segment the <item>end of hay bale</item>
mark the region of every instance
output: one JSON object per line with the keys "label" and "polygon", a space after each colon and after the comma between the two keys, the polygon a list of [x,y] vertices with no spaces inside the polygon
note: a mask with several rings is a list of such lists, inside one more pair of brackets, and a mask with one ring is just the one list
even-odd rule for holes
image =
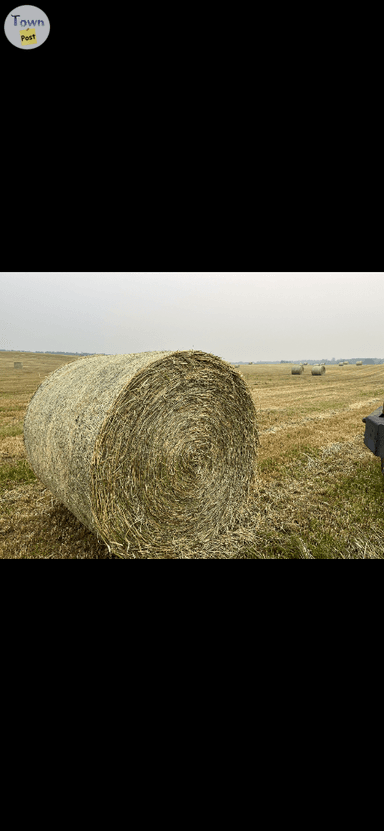
{"label": "end of hay bale", "polygon": [[107,545],[126,552],[131,545],[151,546],[158,556],[168,556],[174,539],[194,545],[236,525],[240,509],[251,494],[256,477],[256,457],[258,440],[255,408],[248,386],[239,372],[217,356],[195,350],[188,351],[88,357],[62,366],[43,381],[30,402],[24,421],[24,439],[28,459],[35,473],[60,501],[87,527],[99,535]]}
{"label": "end of hay bale", "polygon": [[312,368],[312,375],[322,375],[324,374],[326,370],[324,365],[314,365]]}

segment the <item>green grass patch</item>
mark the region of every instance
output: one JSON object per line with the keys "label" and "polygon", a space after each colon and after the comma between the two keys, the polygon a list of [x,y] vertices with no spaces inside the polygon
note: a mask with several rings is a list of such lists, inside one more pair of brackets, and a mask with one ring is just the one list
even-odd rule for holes
{"label": "green grass patch", "polygon": [[384,530],[384,516],[383,512],[384,494],[384,478],[380,468],[380,458],[363,463],[356,461],[353,473],[326,488],[324,496],[337,508],[344,510],[348,505],[348,514],[356,525],[363,527],[373,520],[376,526]]}
{"label": "green grass patch", "polygon": [[258,462],[257,467],[259,472],[263,472],[272,473],[277,472],[281,475],[285,474],[289,475],[292,473],[291,466],[303,463],[307,464],[308,460],[308,455],[315,459],[321,456],[320,450],[309,445],[302,444],[293,446],[278,456],[273,458],[269,458]]}
{"label": "green grass patch", "polygon": [[304,542],[314,558],[329,559],[340,558],[345,552],[345,542],[337,535],[328,531],[316,517],[311,517],[309,521],[310,528],[307,533]]}
{"label": "green grass patch", "polygon": [[[284,408],[284,419],[288,418],[292,416],[297,416],[297,408],[293,407],[291,408]],[[281,419],[281,411],[276,414],[278,415],[278,419]]]}
{"label": "green grass patch", "polygon": [[299,533],[292,533],[277,537],[271,533],[270,539],[264,538],[262,542],[246,546],[242,552],[242,556],[246,559],[258,559],[262,555],[267,558],[290,559],[332,559],[343,556],[344,550],[343,543],[332,534],[320,527],[318,522],[316,532],[313,527],[308,531],[303,530]]}
{"label": "green grass patch", "polygon": [[274,458],[270,459],[270,458],[257,462],[257,468],[260,473],[271,473],[275,471],[280,468],[281,464],[281,457],[277,457],[279,458]]}
{"label": "green grass patch", "polygon": [[313,404],[306,406],[302,406],[298,409],[296,409],[295,414],[298,415],[298,414],[303,415],[303,414],[310,415],[316,413],[320,413],[328,410],[337,409],[347,409],[349,405],[345,401],[333,400],[325,401],[318,404],[317,405]]}
{"label": "green grass patch", "polygon": [[34,544],[32,551],[27,552],[29,557],[35,557],[39,559],[45,558],[53,553],[51,549],[47,549],[45,545],[41,545],[40,543]]}
{"label": "green grass patch", "polygon": [[[321,521],[313,517],[310,520],[308,528],[303,528],[295,532],[283,533],[285,534],[271,532],[271,534],[263,537],[260,541],[246,545],[241,553],[243,559],[258,559],[262,558],[277,559],[342,559],[351,553],[349,540],[342,537],[341,530],[330,531],[324,526]],[[353,525],[350,530],[354,536]],[[369,528],[366,535],[369,540]],[[357,526],[356,531],[361,528]]]}
{"label": "green grass patch", "polygon": [[14,437],[19,435],[23,435],[23,422],[17,422],[16,424],[6,425],[0,428],[0,438],[10,437]]}
{"label": "green grass patch", "polygon": [[0,489],[7,489],[8,484],[15,483],[31,483],[36,481],[36,477],[27,461],[25,460],[21,460],[13,465],[7,465],[7,464],[0,466]]}

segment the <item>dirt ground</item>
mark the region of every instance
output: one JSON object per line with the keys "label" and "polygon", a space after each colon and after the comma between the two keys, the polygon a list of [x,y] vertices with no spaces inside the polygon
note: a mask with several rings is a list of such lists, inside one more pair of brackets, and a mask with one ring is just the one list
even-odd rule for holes
{"label": "dirt ground", "polygon": [[[384,402],[384,366],[327,366],[325,376],[312,376],[308,365],[302,375],[291,375],[291,365],[246,365],[239,368],[249,386],[256,408],[259,433],[258,474],[256,487],[249,504],[244,506],[239,526],[198,550],[179,550],[176,543],[170,557],[187,558],[262,559],[345,559],[358,558],[375,559],[384,557],[384,477],[381,473],[379,460],[365,447],[363,418]],[[36,478],[27,461],[23,440],[23,418],[31,397],[46,375],[77,357],[0,352],[0,558],[25,559],[117,559],[102,541],[86,529]],[[130,551],[127,556],[133,558],[157,558],[153,551]],[[23,369],[13,369],[14,361],[22,361]]]}

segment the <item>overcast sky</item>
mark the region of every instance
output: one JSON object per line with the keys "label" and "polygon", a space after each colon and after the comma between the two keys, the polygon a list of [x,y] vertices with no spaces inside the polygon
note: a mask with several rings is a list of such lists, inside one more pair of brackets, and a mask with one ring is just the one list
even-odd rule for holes
{"label": "overcast sky", "polygon": [[113,353],[128,353],[166,349],[173,350],[196,349],[217,355],[228,361],[267,361],[361,357],[384,357],[383,328],[384,293],[383,273],[342,272],[10,272],[0,272],[0,348],[9,350]]}

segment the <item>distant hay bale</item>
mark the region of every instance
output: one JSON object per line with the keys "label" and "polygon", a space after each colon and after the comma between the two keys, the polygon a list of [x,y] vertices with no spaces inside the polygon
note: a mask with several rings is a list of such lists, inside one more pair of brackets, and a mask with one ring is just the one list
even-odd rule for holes
{"label": "distant hay bale", "polygon": [[298,374],[300,375],[304,371],[302,366],[300,365],[293,365],[291,369],[291,374]]}
{"label": "distant hay bale", "polygon": [[362,366],[363,362],[361,361],[357,361],[356,364],[356,366]]}
{"label": "distant hay bale", "polygon": [[344,362],[339,362],[339,366],[343,366],[344,364]]}
{"label": "distant hay bale", "polygon": [[312,375],[322,375],[324,374],[326,370],[324,365],[314,365],[312,368]]}
{"label": "distant hay bale", "polygon": [[255,465],[258,440],[255,408],[248,387],[239,372],[218,357],[199,351],[163,352],[84,357],[62,366],[45,378],[30,401],[24,420],[24,438],[27,457],[35,473],[49,490],[89,529],[99,535],[113,553],[130,557],[130,546],[142,546],[160,557],[172,555],[172,540],[192,545],[210,539],[224,529],[235,527],[239,509],[249,497],[255,480]]}
{"label": "distant hay bale", "polygon": [[14,368],[21,369],[22,369],[22,362],[14,362]]}
{"label": "distant hay bale", "polygon": [[308,362],[304,362],[303,365],[303,366],[307,366],[308,364]]}
{"label": "distant hay bale", "polygon": [[344,365],[348,365],[349,363],[349,361],[344,361]]}

